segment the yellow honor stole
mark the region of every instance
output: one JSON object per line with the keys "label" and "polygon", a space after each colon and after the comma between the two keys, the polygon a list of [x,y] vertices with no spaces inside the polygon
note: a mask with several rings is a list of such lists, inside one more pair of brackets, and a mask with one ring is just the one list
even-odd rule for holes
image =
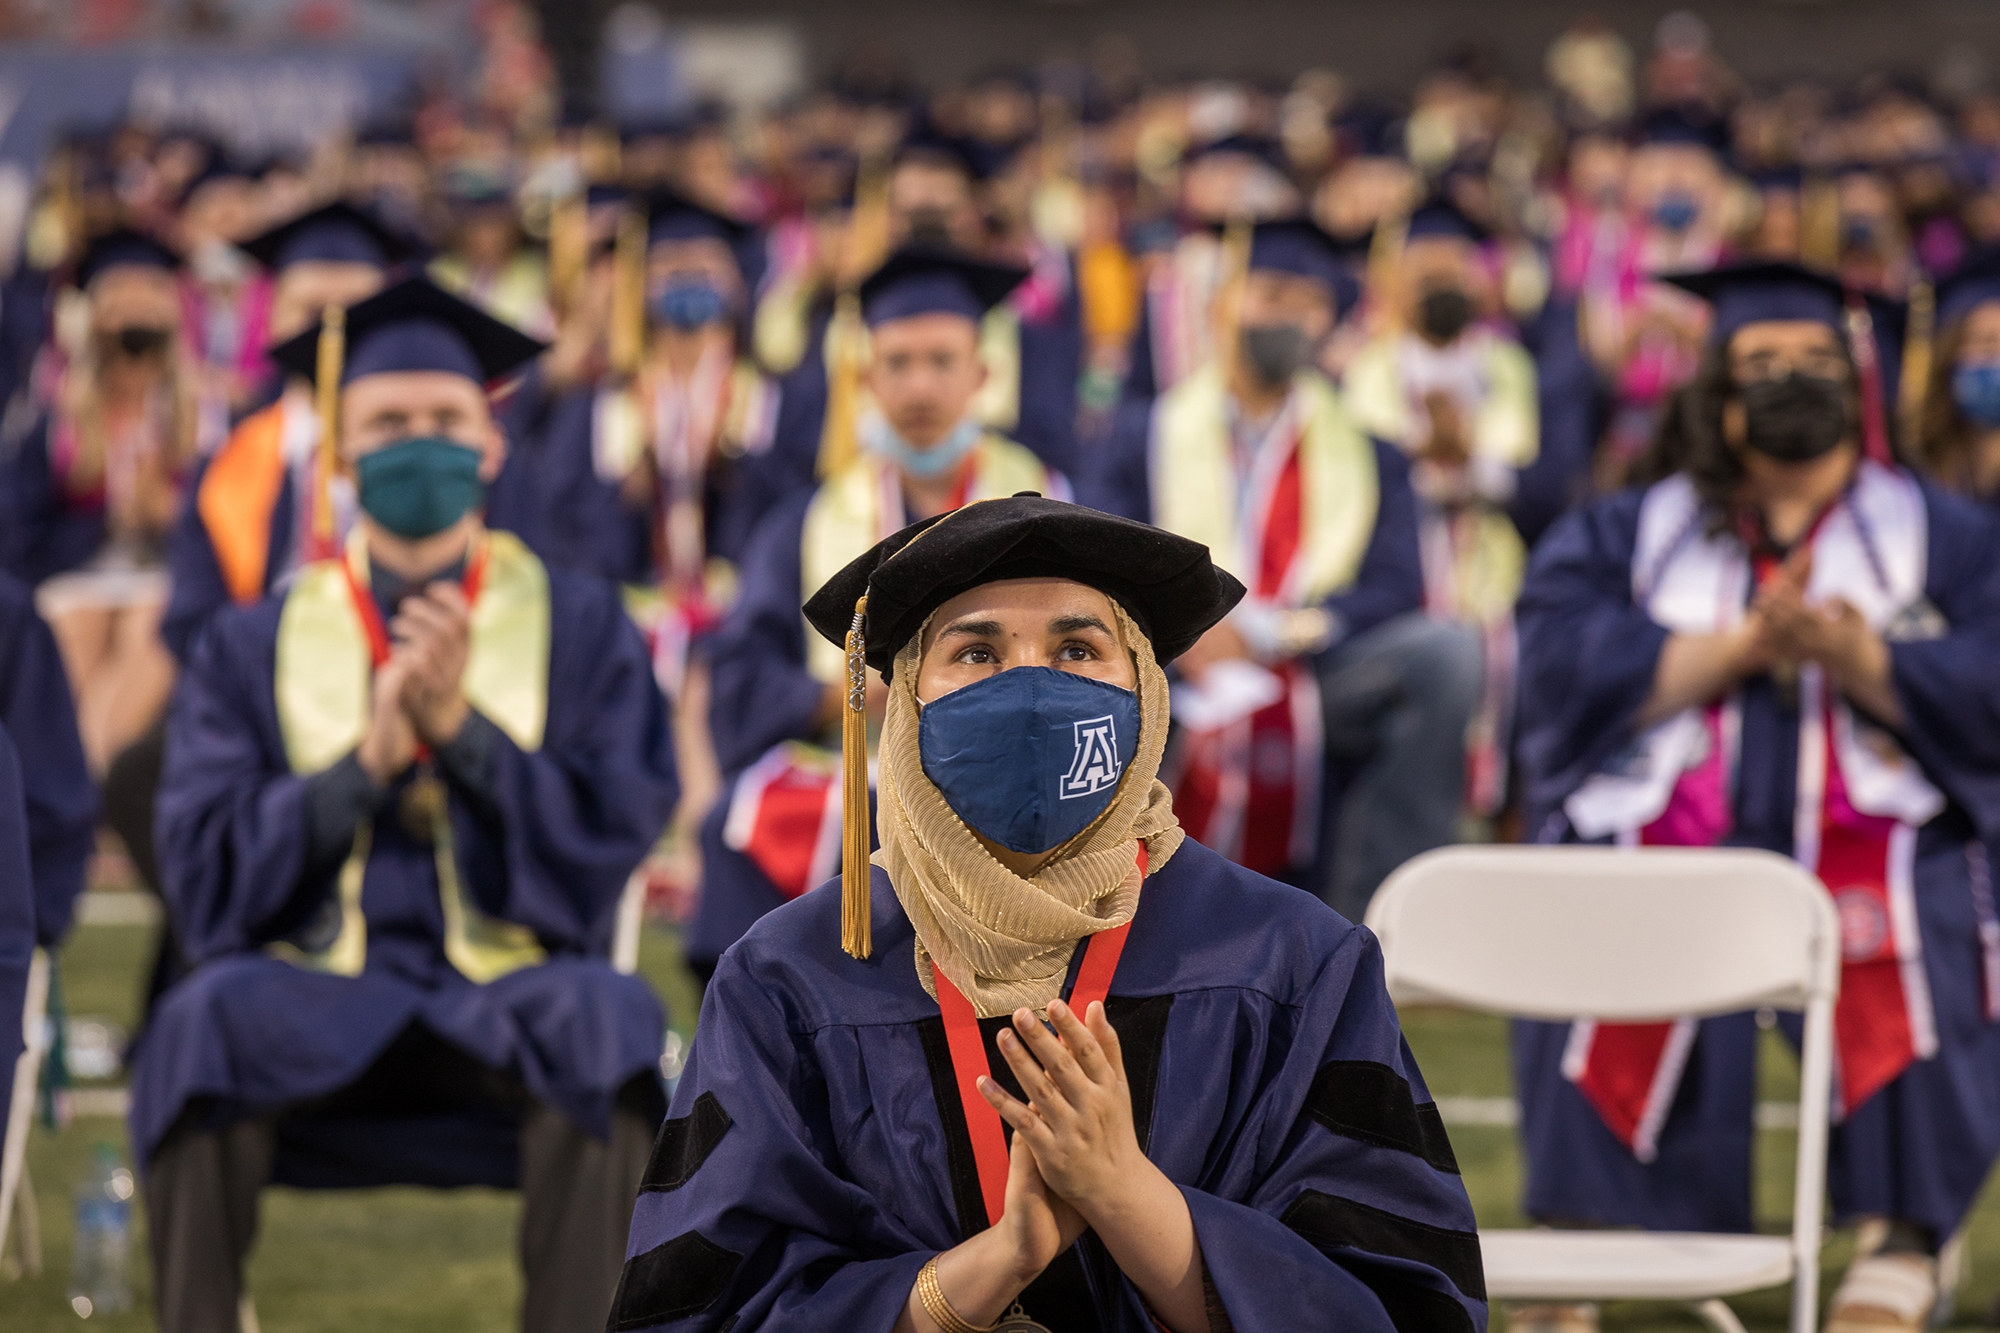
{"label": "yellow honor stole", "polygon": [[[1216,562],[1249,586],[1256,586],[1256,554],[1244,550],[1239,526],[1241,481],[1229,427],[1227,397],[1221,367],[1212,364],[1184,380],[1160,399],[1153,420],[1150,466],[1155,524],[1208,546]],[[1351,422],[1333,386],[1317,373],[1305,372],[1295,382],[1302,509],[1299,594],[1301,605],[1310,605],[1348,587],[1356,576],[1373,534],[1379,503],[1379,481],[1373,447]]]}
{"label": "yellow honor stole", "polygon": [[[277,636],[274,691],[281,733],[291,771],[302,776],[326,770],[354,749],[368,732],[373,662],[368,633],[353,600],[348,577],[365,590],[370,576],[364,537],[357,530],[346,544],[346,570],[334,560],[304,568],[285,598]],[[510,533],[489,530],[483,537],[484,573],[470,617],[470,652],[462,686],[467,700],[525,751],[540,749],[546,724],[551,623],[548,576],[540,560]],[[545,960],[545,952],[527,927],[487,916],[478,909],[463,884],[456,856],[447,799],[434,802],[429,813],[444,923],[446,958],[467,978],[480,984]],[[340,925],[332,944],[311,952],[281,942],[271,952],[302,967],[348,976],[360,975],[365,965],[367,928],[360,897],[372,840],[372,822],[363,820],[336,883]]]}

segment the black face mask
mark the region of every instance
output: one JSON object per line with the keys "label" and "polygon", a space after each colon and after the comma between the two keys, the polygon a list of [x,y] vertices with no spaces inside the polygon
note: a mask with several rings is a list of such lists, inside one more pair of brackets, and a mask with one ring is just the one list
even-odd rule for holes
{"label": "black face mask", "polygon": [[1745,410],[1746,444],[1767,456],[1783,462],[1806,462],[1823,456],[1838,446],[1848,431],[1847,387],[1836,379],[1792,373],[1781,379],[1763,381],[1742,387],[1737,393]]}
{"label": "black face mask", "polygon": [[944,210],[926,207],[911,210],[906,215],[906,244],[942,247],[949,247],[952,241],[950,217]]}
{"label": "black face mask", "polygon": [[1470,297],[1460,289],[1447,287],[1426,292],[1420,300],[1418,310],[1418,328],[1428,341],[1441,345],[1453,341],[1472,320],[1473,308]]}
{"label": "black face mask", "polygon": [[1295,325],[1277,323],[1242,327],[1240,337],[1243,356],[1259,379],[1267,386],[1275,388],[1285,385],[1309,362],[1312,349],[1306,333]]}
{"label": "black face mask", "polygon": [[163,350],[170,339],[170,331],[164,328],[144,326],[128,326],[117,331],[115,341],[118,350],[128,357],[141,358]]}

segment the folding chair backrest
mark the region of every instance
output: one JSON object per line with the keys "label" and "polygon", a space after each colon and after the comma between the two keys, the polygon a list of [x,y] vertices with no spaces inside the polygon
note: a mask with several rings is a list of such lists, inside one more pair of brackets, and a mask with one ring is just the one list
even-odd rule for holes
{"label": "folding chair backrest", "polygon": [[1719,1014],[1760,1007],[1802,1011],[1813,996],[1834,994],[1838,978],[1840,929],[1829,897],[1816,879],[1788,858],[1749,849],[1707,849],[1466,846],[1433,851],[1404,864],[1376,893],[1366,922],[1382,940],[1390,992],[1398,1003],[1438,1003],[1528,1018],[1632,1021]]}

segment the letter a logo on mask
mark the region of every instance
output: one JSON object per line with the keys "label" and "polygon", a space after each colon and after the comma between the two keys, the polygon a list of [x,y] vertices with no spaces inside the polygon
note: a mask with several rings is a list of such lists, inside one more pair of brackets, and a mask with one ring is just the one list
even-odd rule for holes
{"label": "letter a logo on mask", "polygon": [[1062,800],[1091,796],[1118,783],[1120,772],[1113,718],[1109,715],[1074,723],[1075,753],[1072,763],[1060,783],[1059,795]]}

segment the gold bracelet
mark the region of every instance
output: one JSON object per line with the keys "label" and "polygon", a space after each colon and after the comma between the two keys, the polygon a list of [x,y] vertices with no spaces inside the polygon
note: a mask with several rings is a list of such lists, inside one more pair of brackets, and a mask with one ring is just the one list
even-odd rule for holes
{"label": "gold bracelet", "polygon": [[937,1256],[933,1256],[919,1271],[915,1289],[925,1311],[944,1333],[994,1333],[998,1325],[979,1326],[970,1323],[957,1313],[943,1293],[937,1275]]}

